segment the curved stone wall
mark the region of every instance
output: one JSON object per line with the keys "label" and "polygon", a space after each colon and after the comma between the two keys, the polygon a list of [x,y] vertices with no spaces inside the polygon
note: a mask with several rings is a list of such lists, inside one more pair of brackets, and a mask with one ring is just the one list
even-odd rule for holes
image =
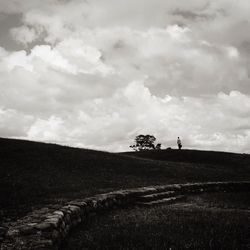
{"label": "curved stone wall", "polygon": [[60,244],[68,234],[71,229],[95,215],[99,212],[128,205],[132,205],[143,195],[166,191],[173,191],[177,194],[184,194],[221,191],[250,191],[250,182],[210,182],[208,183],[199,183],[177,184],[170,185],[145,187],[134,189],[124,190],[97,195],[89,198],[74,200],[61,207],[56,205],[37,210],[20,219],[15,222],[10,223],[8,230],[1,229],[4,235],[1,246],[1,250],[19,249],[32,250],[39,249],[54,250],[59,249]]}

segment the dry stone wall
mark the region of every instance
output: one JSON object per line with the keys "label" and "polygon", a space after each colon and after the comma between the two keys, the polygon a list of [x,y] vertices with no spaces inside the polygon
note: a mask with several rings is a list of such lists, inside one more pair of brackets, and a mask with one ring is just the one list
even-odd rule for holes
{"label": "dry stone wall", "polygon": [[173,191],[177,194],[184,194],[221,191],[250,191],[250,182],[211,182],[209,183],[197,183],[179,184],[160,186],[145,187],[136,189],[124,190],[98,195],[88,198],[75,200],[67,203],[65,206],[52,206],[37,210],[18,220],[9,224],[7,228],[0,228],[0,240],[2,236],[1,250],[8,250],[13,249],[24,250],[55,250],[59,249],[61,243],[66,237],[71,229],[89,219],[102,211],[129,205],[132,205],[143,195],[166,191]]}

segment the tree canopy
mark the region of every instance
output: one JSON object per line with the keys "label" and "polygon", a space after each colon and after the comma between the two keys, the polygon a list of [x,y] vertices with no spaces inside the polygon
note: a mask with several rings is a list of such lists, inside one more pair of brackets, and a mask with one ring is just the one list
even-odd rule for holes
{"label": "tree canopy", "polygon": [[131,145],[130,147],[134,149],[135,151],[150,150],[155,149],[159,149],[161,148],[161,144],[159,142],[155,147],[155,143],[156,139],[153,135],[141,135],[143,134],[136,136],[135,140],[135,144]]}

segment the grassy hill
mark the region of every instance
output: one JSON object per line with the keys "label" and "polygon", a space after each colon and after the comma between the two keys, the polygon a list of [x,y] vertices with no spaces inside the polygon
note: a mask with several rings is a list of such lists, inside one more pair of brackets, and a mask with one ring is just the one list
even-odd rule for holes
{"label": "grassy hill", "polygon": [[57,202],[60,200],[72,199],[110,191],[116,189],[162,184],[202,181],[250,180],[250,155],[186,150],[169,150],[142,152],[116,153],[110,153],[35,142],[0,138],[0,202],[3,207],[11,207],[15,208],[21,204],[31,205],[39,203],[52,202]]}
{"label": "grassy hill", "polygon": [[123,154],[141,158],[145,158],[155,160],[168,161],[181,162],[196,163],[200,163],[218,165],[233,166],[241,168],[242,166],[248,167],[250,160],[250,154],[241,154],[224,152],[212,151],[188,150],[189,149],[177,150],[169,149],[171,150],[153,150],[133,152],[127,152]]}

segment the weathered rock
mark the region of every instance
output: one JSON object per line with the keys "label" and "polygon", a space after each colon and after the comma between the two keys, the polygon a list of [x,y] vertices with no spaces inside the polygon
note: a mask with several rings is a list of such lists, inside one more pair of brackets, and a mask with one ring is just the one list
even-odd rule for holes
{"label": "weathered rock", "polygon": [[62,218],[64,215],[64,213],[62,211],[58,210],[57,210],[52,213],[58,215]]}
{"label": "weathered rock", "polygon": [[49,223],[53,228],[57,228],[59,224],[60,220],[57,218],[48,218],[50,219],[45,219],[45,223]]}
{"label": "weathered rock", "polygon": [[36,225],[35,228],[42,231],[46,231],[51,230],[52,227],[50,223],[48,222],[43,222],[41,223]]}
{"label": "weathered rock", "polygon": [[6,234],[6,237],[11,238],[19,235],[20,233],[21,232],[17,229],[9,229]]}
{"label": "weathered rock", "polygon": [[25,225],[19,228],[20,235],[27,235],[31,234],[36,233],[37,229],[36,228],[32,226]]}

